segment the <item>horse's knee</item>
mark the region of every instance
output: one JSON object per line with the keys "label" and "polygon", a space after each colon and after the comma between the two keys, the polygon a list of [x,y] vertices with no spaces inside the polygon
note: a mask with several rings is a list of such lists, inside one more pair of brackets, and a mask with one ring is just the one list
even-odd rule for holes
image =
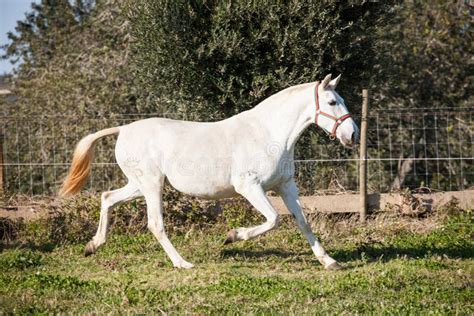
{"label": "horse's knee", "polygon": [[311,227],[307,221],[303,218],[301,217],[297,217],[296,220],[298,227],[300,227],[301,231],[305,234],[312,233],[312,231]]}
{"label": "horse's knee", "polygon": [[164,227],[160,227],[160,225],[156,225],[158,224],[152,221],[149,221],[147,225],[148,229],[153,233],[158,240],[160,240],[164,237],[166,236],[165,233]]}

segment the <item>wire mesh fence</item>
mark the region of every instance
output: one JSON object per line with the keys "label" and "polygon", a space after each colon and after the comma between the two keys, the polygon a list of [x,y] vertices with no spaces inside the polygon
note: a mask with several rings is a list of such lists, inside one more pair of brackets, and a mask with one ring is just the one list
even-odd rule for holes
{"label": "wire mesh fence", "polygon": [[376,113],[370,117],[368,136],[369,144],[368,152],[369,156],[369,184],[376,185],[373,189],[380,191],[388,191],[405,187],[426,187],[441,190],[462,190],[471,186],[473,182],[474,172],[472,161],[474,157],[473,146],[473,132],[472,109],[445,109],[441,110],[425,109],[410,109],[405,111],[395,110]]}
{"label": "wire mesh fence", "polygon": [[[368,124],[368,179],[369,191],[387,192],[407,187],[412,188],[425,187],[438,190],[462,190],[472,186],[474,178],[474,158],[472,109],[412,109],[404,110],[377,111],[370,114]],[[4,190],[8,193],[20,193],[34,195],[55,194],[68,169],[75,145],[81,138],[89,133],[108,127],[121,125],[152,116],[181,119],[180,115],[163,113],[144,115],[125,115],[104,117],[50,116],[23,117],[19,116],[0,116],[3,138],[3,164]],[[359,160],[357,150],[342,150],[338,142],[329,143],[320,137],[314,137],[311,150],[312,156],[304,155],[305,159],[295,160],[296,179],[303,194],[313,194],[319,192],[357,191],[359,183],[358,174]],[[98,144],[88,187],[97,190],[105,190],[119,187],[125,183],[125,179],[114,159],[115,137],[103,138]]]}

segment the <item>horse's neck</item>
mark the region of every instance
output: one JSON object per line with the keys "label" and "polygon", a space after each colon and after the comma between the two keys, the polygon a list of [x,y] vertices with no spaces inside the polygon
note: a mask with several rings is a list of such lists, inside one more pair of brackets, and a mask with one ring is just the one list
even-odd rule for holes
{"label": "horse's neck", "polygon": [[286,151],[292,151],[297,141],[302,133],[312,122],[312,112],[311,103],[314,102],[312,97],[311,88],[312,84],[305,84],[287,89],[264,101],[253,110],[261,124],[268,132],[271,136],[270,142],[275,142],[284,146]]}

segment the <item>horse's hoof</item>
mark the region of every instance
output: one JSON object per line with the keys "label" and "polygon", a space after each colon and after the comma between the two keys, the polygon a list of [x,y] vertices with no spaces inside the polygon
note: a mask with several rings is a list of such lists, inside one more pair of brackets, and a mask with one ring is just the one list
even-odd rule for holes
{"label": "horse's hoof", "polygon": [[86,257],[91,255],[95,253],[96,249],[96,248],[92,241],[90,241],[86,246],[84,252],[84,256],[86,256]]}
{"label": "horse's hoof", "polygon": [[224,241],[224,245],[237,241],[237,231],[234,229],[233,229],[228,232],[226,240]]}
{"label": "horse's hoof", "polygon": [[186,261],[183,261],[178,264],[174,266],[177,268],[188,269],[190,269],[194,267],[194,265]]}
{"label": "horse's hoof", "polygon": [[337,270],[341,270],[345,269],[344,267],[340,265],[336,262],[334,262],[325,267],[326,270],[336,271]]}

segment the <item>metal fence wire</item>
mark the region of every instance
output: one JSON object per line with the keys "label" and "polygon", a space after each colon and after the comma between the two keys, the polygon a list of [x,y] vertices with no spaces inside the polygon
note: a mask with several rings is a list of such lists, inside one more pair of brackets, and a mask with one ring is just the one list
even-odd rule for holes
{"label": "metal fence wire", "polygon": [[[412,189],[422,187],[438,190],[462,190],[472,186],[474,178],[474,158],[472,109],[423,109],[393,110],[386,111],[375,111],[368,115],[368,179],[369,191],[388,192],[407,187]],[[3,162],[4,190],[8,193],[18,193],[34,195],[55,194],[67,172],[75,145],[80,139],[89,133],[108,127],[121,125],[152,116],[182,119],[178,114],[165,114],[147,115],[124,115],[105,117],[52,116],[0,116],[3,138]],[[342,150],[337,142],[329,143],[321,137],[315,137],[311,143],[313,156],[303,155],[305,159],[296,160],[296,179],[303,194],[313,194],[321,192],[357,191],[359,182],[358,160],[358,151]],[[96,148],[96,152],[88,187],[99,191],[118,187],[125,184],[125,179],[114,159],[115,137],[102,139]]]}

